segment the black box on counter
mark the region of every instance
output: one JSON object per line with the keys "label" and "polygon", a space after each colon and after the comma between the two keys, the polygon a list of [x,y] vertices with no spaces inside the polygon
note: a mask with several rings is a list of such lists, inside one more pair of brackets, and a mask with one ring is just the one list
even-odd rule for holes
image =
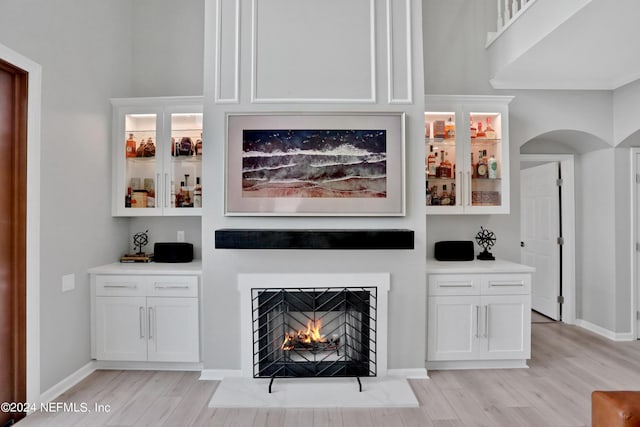
{"label": "black box on counter", "polygon": [[164,243],[155,243],[154,248],[154,262],[159,263],[182,263],[191,262],[193,259],[193,244],[181,242],[168,242]]}
{"label": "black box on counter", "polygon": [[470,261],[474,259],[474,246],[472,241],[440,241],[435,243],[434,256],[436,260],[443,261]]}

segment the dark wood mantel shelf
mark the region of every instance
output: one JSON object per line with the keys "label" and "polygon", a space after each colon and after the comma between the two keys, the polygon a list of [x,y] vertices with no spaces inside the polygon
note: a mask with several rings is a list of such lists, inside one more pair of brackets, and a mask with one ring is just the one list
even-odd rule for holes
{"label": "dark wood mantel shelf", "polygon": [[403,229],[345,229],[335,230],[277,229],[220,229],[215,231],[215,247],[219,249],[318,249],[341,250],[389,250],[414,249],[414,231]]}

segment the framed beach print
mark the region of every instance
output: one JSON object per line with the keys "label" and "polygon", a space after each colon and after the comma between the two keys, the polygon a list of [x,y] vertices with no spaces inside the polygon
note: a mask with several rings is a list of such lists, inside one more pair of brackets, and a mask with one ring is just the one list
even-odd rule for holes
{"label": "framed beach print", "polygon": [[405,212],[404,146],[405,133],[404,113],[275,113],[253,114],[229,113],[227,117],[225,214],[231,216],[403,216]]}

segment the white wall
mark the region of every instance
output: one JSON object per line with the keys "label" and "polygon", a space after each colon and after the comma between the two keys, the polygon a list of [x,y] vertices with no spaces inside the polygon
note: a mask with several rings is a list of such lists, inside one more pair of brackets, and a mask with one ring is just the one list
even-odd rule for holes
{"label": "white wall", "polygon": [[[392,66],[394,87],[398,98],[412,96],[412,104],[389,104],[386,44],[386,2],[379,0],[304,2],[285,0],[240,0],[240,20],[236,21],[235,2],[222,0],[221,21],[216,20],[215,1],[206,2],[205,99],[205,131],[215,148],[204,153],[203,159],[205,170],[216,171],[204,177],[204,187],[211,189],[213,196],[204,200],[203,230],[205,369],[240,369],[238,273],[265,272],[293,273],[298,272],[391,272],[391,290],[389,296],[389,368],[424,368],[426,340],[426,305],[424,191],[424,159],[411,153],[423,153],[423,109],[421,1],[390,1],[394,11],[393,33],[399,49],[404,43],[407,29],[411,27],[411,68],[407,69],[407,57],[402,49],[394,51]],[[285,111],[404,111],[407,115],[406,149],[407,215],[403,217],[377,218],[310,218],[224,217],[224,170],[225,112],[249,112]],[[213,231],[224,228],[404,228],[416,231],[415,250],[388,251],[252,250],[213,250]],[[252,3],[258,6],[258,29],[263,30],[258,38],[256,86],[252,86]],[[220,85],[215,80],[215,40],[218,21],[221,25]],[[239,64],[235,62],[236,22],[240,23]],[[407,3],[411,5],[410,26],[405,21]],[[374,3],[373,27],[376,33],[371,33],[371,7]],[[271,86],[268,76],[280,76]],[[312,70],[316,62],[323,73]],[[283,77],[292,83],[283,87]],[[317,98],[342,98],[321,101]],[[239,92],[233,91],[237,80]],[[367,101],[375,95],[375,102]],[[252,96],[261,100],[254,103]],[[372,50],[371,35],[375,43]]]}
{"label": "white wall", "polygon": [[[489,59],[484,48],[487,31],[495,31],[496,13],[495,0],[455,0],[451,1],[425,0],[423,9],[425,73],[425,93],[476,94],[499,94],[516,96],[510,104],[511,171],[519,171],[519,147],[530,141],[535,142],[524,149],[529,153],[567,152],[576,154],[577,222],[577,317],[614,332],[629,332],[629,238],[624,233],[629,227],[628,186],[628,150],[621,149],[614,154],[612,149],[588,153],[625,142],[625,146],[640,146],[640,136],[637,118],[640,114],[640,82],[635,82],[615,91],[573,91],[493,90],[489,84]],[[480,217],[431,216],[427,217],[427,251],[432,254],[434,241],[446,239],[473,239],[481,224],[494,231],[498,239],[493,251],[498,256],[515,261],[520,261],[519,240],[520,216],[519,173],[511,173],[511,214]],[[598,160],[605,180],[596,179],[599,175],[584,169],[592,167]],[[599,241],[587,235],[593,228],[597,234],[607,229],[608,235]],[[560,149],[549,149],[549,144],[561,144]],[[610,199],[611,205],[603,205],[602,198]],[[601,246],[599,250],[594,247],[595,242]]]}
{"label": "white wall", "polygon": [[[131,46],[132,50],[132,91],[129,96],[142,97],[203,95],[204,0],[131,0],[133,9]],[[153,243],[176,241],[177,230],[185,231],[185,241],[194,244],[194,256],[200,259],[202,254],[201,233],[201,217],[142,217],[130,219],[128,241],[131,246],[133,234],[148,229],[150,242],[144,251],[153,252]],[[205,186],[203,197],[207,197]]]}
{"label": "white wall", "polygon": [[[0,42],[42,65],[41,196],[41,392],[46,390],[90,361],[89,336],[89,288],[87,268],[112,261],[126,248],[127,220],[111,218],[110,211],[110,112],[108,98],[129,95],[131,88],[131,29],[133,25],[130,1],[64,0],[53,2],[41,0],[7,0],[2,2],[0,16]],[[76,276],[76,290],[66,293],[61,293],[61,276],[72,273]]]}
{"label": "white wall", "polygon": [[577,208],[581,213],[581,219],[576,231],[579,238],[577,245],[577,277],[580,284],[580,299],[577,312],[578,317],[612,331],[616,331],[615,316],[616,277],[615,248],[615,198],[614,185],[615,173],[613,169],[614,163],[614,149],[605,149],[587,153],[579,157],[579,171],[578,179],[581,183]]}
{"label": "white wall", "polygon": [[204,0],[132,0],[133,8],[132,30],[133,64],[133,96],[175,96],[202,95],[203,75],[203,66],[204,20],[203,16]]}
{"label": "white wall", "polygon": [[635,81],[615,90],[613,94],[614,139],[616,146],[625,140],[631,135],[636,134],[636,137],[631,146],[640,146],[640,138],[637,137],[637,132],[640,126],[638,124],[638,117],[640,117],[640,80]]}

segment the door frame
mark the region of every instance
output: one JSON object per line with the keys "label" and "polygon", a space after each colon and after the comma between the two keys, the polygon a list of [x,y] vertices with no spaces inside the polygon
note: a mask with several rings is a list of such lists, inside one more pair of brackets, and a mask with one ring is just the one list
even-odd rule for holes
{"label": "door frame", "polygon": [[42,66],[23,56],[0,43],[0,59],[26,71],[28,75],[27,138],[27,204],[26,223],[27,227],[26,270],[26,285],[27,289],[26,302],[27,352],[26,369],[27,403],[40,403],[40,166],[42,75]]}
{"label": "door frame", "polygon": [[555,162],[559,163],[561,176],[563,181],[560,200],[561,204],[561,226],[564,243],[561,247],[562,258],[562,294],[564,298],[561,314],[561,321],[572,325],[576,323],[576,314],[575,309],[576,305],[575,260],[575,157],[571,154],[520,154],[520,162],[540,162],[544,163]]}
{"label": "door frame", "polygon": [[638,188],[638,184],[636,181],[636,174],[640,173],[640,162],[636,162],[636,158],[640,155],[640,148],[631,147],[630,166],[630,187],[631,213],[630,218],[631,236],[630,240],[631,266],[631,312],[630,316],[631,332],[632,339],[640,339],[640,329],[638,325],[640,321],[637,317],[637,312],[639,308],[638,297],[640,294],[638,276],[638,268],[639,270],[638,259],[639,253],[636,247],[636,242],[640,241],[637,236],[639,224],[637,217],[640,213],[637,208],[638,198],[637,194]]}

